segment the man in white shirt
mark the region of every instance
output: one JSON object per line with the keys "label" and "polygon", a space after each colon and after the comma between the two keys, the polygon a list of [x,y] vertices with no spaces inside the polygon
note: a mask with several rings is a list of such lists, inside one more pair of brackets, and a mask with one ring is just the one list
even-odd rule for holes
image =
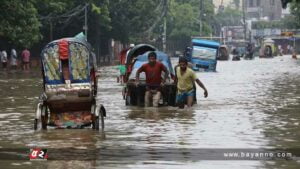
{"label": "man in white shirt", "polygon": [[1,53],[1,58],[2,66],[5,70],[7,67],[7,59],[8,61],[7,54],[7,53],[4,49]]}

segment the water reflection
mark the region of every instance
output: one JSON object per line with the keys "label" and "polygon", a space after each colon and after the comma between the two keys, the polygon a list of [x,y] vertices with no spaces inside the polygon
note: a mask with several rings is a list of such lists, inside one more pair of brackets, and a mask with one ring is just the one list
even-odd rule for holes
{"label": "water reflection", "polygon": [[179,118],[180,121],[185,121],[187,122],[195,120],[193,119],[195,111],[194,112],[193,108],[186,110],[188,109],[179,109],[175,107],[162,107],[158,108],[152,107],[148,107],[150,108],[142,108],[134,110],[128,112],[128,118],[133,119],[147,119],[154,122],[157,122],[161,120],[165,120],[167,121],[171,119],[178,118]]}

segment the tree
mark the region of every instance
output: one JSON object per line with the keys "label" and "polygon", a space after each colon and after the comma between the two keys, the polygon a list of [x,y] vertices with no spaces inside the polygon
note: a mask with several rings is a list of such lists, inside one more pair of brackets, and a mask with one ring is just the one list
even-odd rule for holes
{"label": "tree", "polygon": [[1,0],[0,3],[1,10],[0,17],[0,35],[1,39],[5,39],[11,44],[15,45],[19,47],[30,47],[41,39],[40,29],[41,25],[38,19],[38,13],[34,5],[33,0],[21,1],[23,0]]}
{"label": "tree", "polygon": [[237,10],[239,9],[240,5],[240,0],[234,0],[233,2]]}
{"label": "tree", "polygon": [[175,39],[194,36],[199,34],[199,23],[197,15],[198,15],[197,7],[190,5],[192,4],[185,3],[181,4],[176,2],[177,1],[172,1],[170,8],[170,15],[168,27],[169,27],[169,37]]}
{"label": "tree", "polygon": [[0,5],[1,9],[5,9],[0,14],[0,24],[2,25],[0,28],[0,38],[20,47],[30,47],[41,40],[48,42],[51,40],[49,33],[55,39],[68,36],[73,36],[82,31],[82,28],[84,24],[84,11],[86,4],[90,5],[88,7],[89,22],[91,25],[90,29],[91,34],[90,36],[92,41],[99,36],[99,27],[103,31],[110,29],[110,20],[108,8],[108,0],[88,0],[84,1],[80,0],[28,0],[24,1],[18,0],[1,0]]}
{"label": "tree", "polygon": [[297,1],[293,1],[290,5],[291,14],[294,16],[294,21],[293,25],[297,26],[299,29],[300,25],[300,21],[299,23],[300,19],[300,0],[299,2]]}
{"label": "tree", "polygon": [[226,7],[223,12],[221,12],[217,14],[216,15],[216,19],[218,22],[219,23],[223,25],[224,26],[236,26],[241,25],[242,13],[241,11],[236,10],[229,7]]}
{"label": "tree", "polygon": [[[189,38],[195,35],[199,35],[199,0],[183,1],[185,0],[150,0],[136,1],[116,0],[114,1],[110,1],[109,7],[110,11],[110,15],[112,22],[112,28],[111,35],[116,39],[118,39],[124,42],[133,41],[135,42],[140,41],[147,42],[161,39],[161,35],[163,31],[163,19],[167,11],[167,33],[168,39]],[[203,31],[205,35],[209,35],[211,32],[211,21],[213,17],[213,4],[209,1],[204,1],[203,13],[205,15],[202,17],[203,21]]]}
{"label": "tree", "polygon": [[[177,39],[181,37],[184,38],[191,38],[191,36],[199,36],[200,26],[200,21],[199,19],[201,18],[203,26],[202,29],[202,35],[208,35],[212,33],[211,27],[213,18],[214,12],[213,4],[209,1],[203,1],[202,13],[201,11],[200,13],[200,1],[198,0],[193,0],[186,2],[187,1],[177,0],[171,0],[170,7],[169,22],[168,26],[169,30],[169,35],[171,39]],[[203,15],[200,17],[201,13]]]}
{"label": "tree", "polygon": [[111,32],[113,37],[120,40],[124,42],[135,41],[133,42],[142,41],[149,41],[153,31],[149,31],[149,29],[154,30],[152,27],[158,26],[158,22],[162,20],[163,4],[163,0],[145,0],[141,1],[115,0],[110,2],[109,6],[110,16],[112,20],[112,30]]}
{"label": "tree", "polygon": [[[44,0],[42,1],[36,1],[36,5],[39,10],[40,18],[44,25],[43,30],[44,28],[45,33],[53,31],[54,39],[59,38],[62,36],[72,36],[83,30],[84,20],[84,11],[86,7],[88,10],[88,24],[91,25],[88,32],[91,32],[91,37],[88,33],[88,39],[96,37],[94,35],[100,33],[96,31],[100,29],[110,29],[110,21],[108,7],[108,1],[106,0],[98,1],[100,0],[91,0],[87,1],[75,0]],[[96,25],[99,29],[94,29]]]}
{"label": "tree", "polygon": [[300,3],[300,0],[281,0],[282,4],[282,7],[285,8],[287,7],[287,4],[295,2],[296,3]]}
{"label": "tree", "polygon": [[220,32],[221,28],[224,26],[241,26],[242,12],[229,7],[226,7],[223,12],[221,12],[217,13],[215,17],[216,33]]}
{"label": "tree", "polygon": [[0,14],[0,22],[2,26],[0,28],[0,40],[6,40],[21,47],[25,46],[30,47],[39,42],[38,45],[42,46],[51,40],[69,36],[73,36],[82,31],[84,23],[84,9],[88,8],[88,40],[95,44],[99,44],[99,40],[104,38],[106,39],[113,38],[126,43],[131,41],[136,42],[149,42],[161,38],[163,21],[167,14],[167,35],[172,39],[186,39],[199,34],[199,29],[200,17],[203,24],[203,31],[204,35],[211,35],[214,15],[214,10],[212,2],[203,0],[204,6],[201,13],[199,8],[200,4],[200,0],[192,0],[188,1],[180,0],[145,0],[141,1],[135,0],[115,0],[113,1],[105,0],[28,0],[24,1],[18,0],[0,0],[1,9],[5,9]]}

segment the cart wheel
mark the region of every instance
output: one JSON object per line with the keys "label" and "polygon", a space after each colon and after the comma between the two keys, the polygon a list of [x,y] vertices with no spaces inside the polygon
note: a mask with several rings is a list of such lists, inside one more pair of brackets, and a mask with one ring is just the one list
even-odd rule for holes
{"label": "cart wheel", "polygon": [[141,96],[140,92],[137,92],[136,97],[136,105],[140,107],[142,106]]}
{"label": "cart wheel", "polygon": [[[99,130],[100,128],[100,121],[101,119],[101,127],[103,131],[105,126],[104,123],[104,117],[106,117],[106,111],[104,107],[102,105],[101,108],[99,110],[99,116],[97,116],[95,117],[95,121],[93,123],[94,127],[93,125],[93,129]],[[99,118],[100,115],[100,119]]]}
{"label": "cart wheel", "polygon": [[47,129],[48,117],[48,107],[45,105],[44,104],[41,108],[41,112],[45,111],[44,112],[44,115],[41,114],[41,119],[40,120],[42,129],[45,130]]}
{"label": "cart wheel", "polygon": [[123,101],[124,100],[126,100],[126,90],[125,86],[122,90]]}
{"label": "cart wheel", "polygon": [[143,87],[142,86],[138,86],[136,89],[135,93],[137,94],[135,94],[136,98],[136,105],[142,107],[144,103],[144,97],[145,91]]}
{"label": "cart wheel", "polygon": [[125,98],[125,105],[128,106],[130,105],[130,96],[126,95]]}
{"label": "cart wheel", "polygon": [[34,130],[37,130],[38,126],[38,119],[34,119]]}
{"label": "cart wheel", "polygon": [[94,129],[99,130],[99,116],[96,116],[95,118],[94,125]]}
{"label": "cart wheel", "polygon": [[138,88],[134,87],[130,90],[130,96],[129,94],[130,98],[129,96],[129,103],[128,101],[129,105],[133,105],[133,106],[137,105],[137,89]]}
{"label": "cart wheel", "polygon": [[45,130],[47,129],[47,118],[44,116],[42,116],[41,121],[42,129]]}
{"label": "cart wheel", "polygon": [[[100,109],[100,114],[99,112],[101,119],[101,124],[102,130],[103,130],[105,126],[104,121],[104,117],[106,117],[106,111],[104,107],[102,106]],[[98,121],[99,121],[99,120],[98,119]]]}
{"label": "cart wheel", "polygon": [[92,129],[95,129],[96,125],[95,126],[96,122],[95,123],[96,119],[96,118],[94,114],[92,114],[92,124],[91,122],[92,126]]}
{"label": "cart wheel", "polygon": [[42,110],[46,112],[43,113],[45,113],[44,117],[42,114],[41,119],[42,129],[46,130],[47,129],[48,117],[48,110],[47,106],[44,106],[44,110],[42,108]]}
{"label": "cart wheel", "polygon": [[176,104],[176,87],[172,86],[170,86],[170,88],[168,92],[168,101],[167,101],[169,106],[175,106]]}
{"label": "cart wheel", "polygon": [[92,125],[92,129],[96,129],[96,123],[97,119],[96,112],[96,106],[95,101],[94,99],[91,107],[91,115]]}
{"label": "cart wheel", "polygon": [[41,128],[42,129],[47,129],[48,113],[47,106],[46,106],[42,104],[38,104],[36,115],[36,118],[34,120],[34,130],[37,130]]}

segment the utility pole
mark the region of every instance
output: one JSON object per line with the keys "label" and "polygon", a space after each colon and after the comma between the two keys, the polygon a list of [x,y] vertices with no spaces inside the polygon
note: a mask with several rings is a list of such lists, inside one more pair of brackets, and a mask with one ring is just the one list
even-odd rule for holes
{"label": "utility pole", "polygon": [[87,39],[88,28],[87,19],[87,11],[88,5],[86,2],[85,9],[85,26],[84,24],[83,28],[85,31],[86,41]]}
{"label": "utility pole", "polygon": [[203,24],[202,26],[203,23],[202,22],[203,8],[203,0],[200,0],[200,5],[199,10],[200,8],[199,21],[199,35],[201,38],[202,34],[202,30]]}
{"label": "utility pole", "polygon": [[163,51],[166,52],[166,30],[167,20],[165,16],[164,21],[164,26],[163,30],[164,28],[163,33]]}
{"label": "utility pole", "polygon": [[163,31],[163,35],[162,39],[163,43],[163,51],[166,52],[166,37],[167,23],[167,15],[168,5],[168,1],[166,0],[164,0],[164,16]]}
{"label": "utility pole", "polygon": [[244,39],[245,41],[247,37],[246,34],[247,33],[246,30],[247,32],[246,21],[245,11],[246,9],[246,3],[245,5],[246,1],[247,0],[242,0],[242,6],[243,16],[243,20],[244,34]]}

